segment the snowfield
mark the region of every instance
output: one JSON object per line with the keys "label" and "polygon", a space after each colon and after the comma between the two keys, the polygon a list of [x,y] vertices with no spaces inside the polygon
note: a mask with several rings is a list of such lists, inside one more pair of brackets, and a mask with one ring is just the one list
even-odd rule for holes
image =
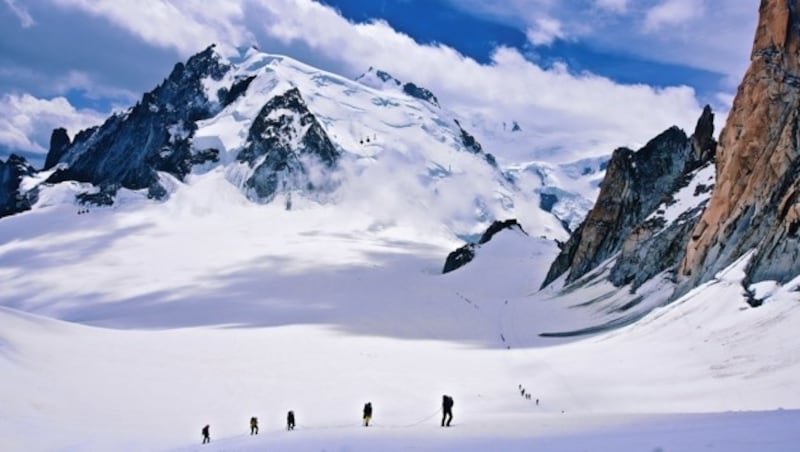
{"label": "snowfield", "polygon": [[[252,204],[227,180],[223,171],[213,169],[178,185],[168,201],[156,204],[138,193],[122,192],[116,207],[84,209],[71,203],[78,186],[66,183],[46,189],[35,210],[0,220],[0,451],[236,450],[361,451],[390,450],[705,451],[795,451],[800,440],[800,336],[800,279],[782,287],[762,283],[756,289],[766,298],[762,307],[749,308],[741,283],[746,258],[680,300],[658,308],[628,326],[580,336],[541,337],[541,333],[569,332],[604,324],[615,317],[613,297],[585,305],[586,300],[612,289],[596,285],[569,292],[537,291],[558,248],[553,241],[539,237],[536,224],[522,224],[532,235],[506,230],[480,249],[474,262],[450,274],[440,275],[447,253],[461,244],[450,230],[434,222],[379,220],[354,204],[346,208],[296,199],[290,212],[278,201],[268,205]],[[454,396],[454,426],[439,428],[441,394]],[[373,426],[360,427],[361,406],[369,400],[375,409]],[[297,430],[287,433],[283,426],[288,409],[297,414]],[[248,436],[249,417],[258,416],[262,434]],[[200,428],[210,423],[212,443],[201,447]],[[520,394],[520,385],[533,395],[529,401]]]}

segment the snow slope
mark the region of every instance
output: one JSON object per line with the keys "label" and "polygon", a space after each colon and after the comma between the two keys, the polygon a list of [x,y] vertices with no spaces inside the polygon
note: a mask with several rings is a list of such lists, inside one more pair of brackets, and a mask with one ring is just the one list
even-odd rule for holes
{"label": "snow slope", "polygon": [[[70,200],[80,186],[63,184],[46,189],[36,210],[0,220],[0,450],[410,450],[709,450],[795,450],[798,442],[800,349],[796,332],[800,316],[799,280],[782,287],[759,285],[765,304],[756,310],[747,305],[741,284],[743,261],[703,287],[625,327],[591,335],[542,338],[541,333],[571,331],[613,318],[597,305],[583,306],[587,292],[536,292],[557,249],[552,241],[511,231],[498,234],[470,265],[444,276],[439,271],[455,241],[452,232],[400,216],[391,223],[376,222],[368,212],[309,202],[287,212],[280,204],[254,205],[228,181],[225,167],[217,167],[177,185],[168,201],[154,204],[142,194],[124,191],[115,208],[93,208],[83,215]],[[438,428],[439,402],[445,392],[456,398],[454,427]],[[360,428],[360,408],[368,400],[375,406],[374,427]],[[246,436],[249,416],[260,418],[262,433],[257,439]],[[298,430],[283,432],[284,415],[290,409],[297,413]],[[201,426],[211,424],[213,446],[199,446]],[[520,396],[520,384],[541,400],[539,405]]]}

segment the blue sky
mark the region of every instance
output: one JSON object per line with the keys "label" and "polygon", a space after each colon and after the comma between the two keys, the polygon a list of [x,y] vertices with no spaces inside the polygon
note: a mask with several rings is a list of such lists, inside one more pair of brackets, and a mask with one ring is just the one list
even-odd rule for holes
{"label": "blue sky", "polygon": [[353,78],[373,65],[433,90],[446,106],[474,124],[478,134],[498,123],[518,119],[537,140],[537,145],[575,149],[576,153],[637,144],[674,123],[689,129],[703,104],[710,103],[724,117],[748,62],[759,0],[716,1],[712,0],[467,0],[143,0],[136,2],[81,0],[0,0],[0,157],[13,151],[35,158],[45,153],[51,129],[63,125],[73,134],[130,105],[161,81],[174,65],[214,42],[236,46],[255,44],[265,52],[286,54],[312,65]]}
{"label": "blue sky", "polygon": [[725,88],[727,74],[680,64],[671,64],[622,51],[596,46],[589,40],[557,40],[546,46],[532,46],[526,36],[524,25],[507,23],[488,15],[475,15],[454,6],[449,2],[441,0],[380,0],[374,1],[352,0],[322,0],[323,3],[333,6],[345,17],[356,22],[367,22],[376,18],[387,21],[395,30],[408,34],[421,43],[441,43],[454,48],[465,55],[485,64],[490,62],[490,55],[499,44],[520,49],[530,59],[546,66],[558,62],[565,62],[573,72],[588,71],[624,83],[642,83],[654,86],[664,86],[686,84],[694,87],[701,98],[711,102],[718,91]]}

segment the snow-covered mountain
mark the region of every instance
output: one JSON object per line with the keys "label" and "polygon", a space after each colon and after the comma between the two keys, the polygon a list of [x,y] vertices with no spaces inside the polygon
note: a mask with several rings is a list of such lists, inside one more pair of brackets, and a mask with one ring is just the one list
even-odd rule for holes
{"label": "snow-covered mountain", "polygon": [[44,170],[25,184],[31,194],[19,193],[33,199],[56,184],[77,182],[92,185],[74,186],[76,199],[85,204],[112,204],[119,188],[140,193],[154,200],[164,200],[183,182],[218,173],[255,203],[275,202],[292,209],[319,203],[342,205],[342,211],[367,210],[379,224],[410,221],[427,230],[443,229],[453,237],[476,239],[492,221],[517,217],[534,236],[563,239],[584,214],[598,188],[590,182],[603,172],[599,161],[557,165],[537,161],[524,167],[501,168],[493,156],[429,90],[372,68],[353,81],[306,65],[288,57],[263,53],[253,47],[233,51],[211,46],[183,63],[177,64],[169,76],[131,109],[112,116],[103,125],[80,132],[71,140],[64,129],[54,131]]}
{"label": "snow-covered mountain", "polygon": [[[354,81],[251,48],[236,52],[210,47],[181,64],[136,106],[72,137],[63,128],[54,131],[45,168],[38,171],[16,156],[0,163],[0,337],[0,450],[197,450],[202,426],[211,425],[212,450],[662,450],[793,451],[797,448],[800,395],[797,390],[800,277],[792,274],[796,226],[794,121],[762,121],[760,111],[780,111],[797,101],[795,79],[775,69],[776,62],[796,62],[796,52],[779,57],[785,46],[797,50],[797,11],[776,0],[765,0],[757,44],[791,31],[791,38],[760,51],[739,105],[773,106],[735,109],[734,119],[752,114],[744,129],[730,119],[716,150],[710,109],[702,113],[692,136],[672,127],[638,150],[620,148],[608,159],[520,162],[505,167],[493,157],[499,143],[525,131],[494,127],[490,147],[457,115],[428,90],[373,68]],[[731,253],[714,215],[755,209],[766,217],[751,230],[735,220]],[[772,164],[747,173],[749,144],[764,141],[780,150]],[[676,278],[704,262],[713,263],[686,293],[676,292]],[[456,398],[454,427],[445,429],[439,423],[442,393]],[[360,408],[368,401],[376,408],[370,428],[361,427]],[[245,435],[252,415],[262,420],[259,437]],[[789,261],[778,279],[753,280]],[[297,430],[285,432],[286,411],[297,414]],[[760,236],[768,246],[738,252]],[[744,202],[721,202],[731,192]],[[778,214],[777,227],[764,225]]]}

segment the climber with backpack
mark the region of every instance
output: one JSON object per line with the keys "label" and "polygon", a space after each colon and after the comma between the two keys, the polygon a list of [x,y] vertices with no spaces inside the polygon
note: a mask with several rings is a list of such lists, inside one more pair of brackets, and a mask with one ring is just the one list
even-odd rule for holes
{"label": "climber with backpack", "polygon": [[443,414],[441,424],[442,427],[448,426],[449,428],[453,416],[452,412],[452,408],[454,404],[454,401],[452,397],[447,395],[443,395],[442,404],[442,412]]}
{"label": "climber with backpack", "polygon": [[371,402],[367,402],[364,406],[363,411],[363,424],[366,428],[368,426],[372,416],[372,407]]}

